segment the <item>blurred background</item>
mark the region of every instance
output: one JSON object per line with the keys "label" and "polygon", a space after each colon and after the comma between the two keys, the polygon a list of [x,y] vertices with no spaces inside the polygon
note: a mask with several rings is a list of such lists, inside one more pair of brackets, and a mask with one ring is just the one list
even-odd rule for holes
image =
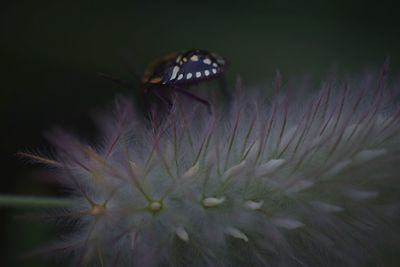
{"label": "blurred background", "polygon": [[[394,3],[387,1],[271,1],[264,0],[239,2],[230,0],[216,1],[100,1],[39,1],[4,0],[0,5],[0,136],[0,192],[5,193],[54,196],[60,193],[57,187],[47,182],[47,175],[41,166],[30,165],[16,156],[16,152],[39,149],[45,152],[48,148],[42,133],[56,125],[61,125],[85,138],[95,136],[95,128],[90,117],[91,112],[110,106],[116,92],[136,96],[135,88],[121,88],[109,81],[100,78],[95,74],[103,72],[134,82],[143,72],[147,64],[168,52],[194,48],[200,48],[215,52],[230,60],[229,80],[232,84],[237,75],[241,76],[244,84],[250,86],[268,86],[278,69],[284,77],[309,75],[317,84],[334,65],[340,74],[360,73],[369,68],[379,68],[388,55],[391,59],[391,72],[396,75],[400,67],[400,17]],[[43,259],[23,256],[49,241],[57,233],[47,224],[27,221],[19,216],[27,211],[0,208],[0,266],[52,266]],[[400,259],[393,245],[388,247],[386,258],[380,260],[387,266],[395,266]]]}

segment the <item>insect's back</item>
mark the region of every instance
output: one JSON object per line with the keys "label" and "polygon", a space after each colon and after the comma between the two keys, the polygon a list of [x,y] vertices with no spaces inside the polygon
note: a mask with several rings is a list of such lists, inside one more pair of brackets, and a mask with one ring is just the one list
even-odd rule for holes
{"label": "insect's back", "polygon": [[174,86],[194,84],[202,81],[215,78],[224,72],[226,64],[223,58],[213,53],[203,50],[193,49],[181,53],[169,55],[156,63],[147,71],[147,75],[145,75],[144,83],[156,84],[168,86]]}

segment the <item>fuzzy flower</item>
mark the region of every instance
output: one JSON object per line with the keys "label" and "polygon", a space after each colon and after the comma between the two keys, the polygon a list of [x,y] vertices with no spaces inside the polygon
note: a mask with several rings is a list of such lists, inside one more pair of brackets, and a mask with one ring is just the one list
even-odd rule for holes
{"label": "fuzzy flower", "polygon": [[387,88],[384,73],[378,77],[369,76],[357,81],[342,83],[331,80],[323,84],[319,90],[313,90],[309,84],[289,83],[282,89],[279,81],[275,84],[276,94],[271,100],[262,92],[240,89],[233,95],[231,104],[227,107],[216,108],[211,116],[203,106],[187,101],[176,101],[173,110],[164,116],[150,116],[150,120],[140,119],[128,100],[118,99],[113,113],[98,120],[102,132],[99,141],[83,142],[62,131],[57,131],[49,137],[55,149],[53,158],[31,155],[33,159],[57,167],[60,184],[69,190],[78,205],[58,214],[73,227],[70,234],[61,238],[52,248],[65,255],[72,266],[306,266],[365,266],[369,256],[374,255],[380,243],[396,231],[394,224],[399,215],[400,109],[392,102],[393,94],[398,88]]}

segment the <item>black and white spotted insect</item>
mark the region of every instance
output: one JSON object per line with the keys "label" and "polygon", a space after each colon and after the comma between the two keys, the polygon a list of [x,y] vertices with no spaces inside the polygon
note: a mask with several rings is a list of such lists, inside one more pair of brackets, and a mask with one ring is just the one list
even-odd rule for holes
{"label": "black and white spotted insect", "polygon": [[194,49],[193,49],[179,53],[170,54],[150,65],[147,69],[142,80],[142,87],[145,93],[152,93],[170,105],[168,106],[173,106],[168,96],[173,92],[177,92],[195,100],[207,106],[208,109],[211,113],[211,106],[208,101],[195,95],[187,90],[188,87],[206,80],[214,79],[222,75],[226,68],[226,63],[225,59],[218,55],[204,50]]}

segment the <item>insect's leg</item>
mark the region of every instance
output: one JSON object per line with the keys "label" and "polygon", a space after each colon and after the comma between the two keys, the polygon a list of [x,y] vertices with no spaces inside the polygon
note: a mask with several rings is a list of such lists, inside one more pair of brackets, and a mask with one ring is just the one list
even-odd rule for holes
{"label": "insect's leg", "polygon": [[201,103],[207,107],[209,113],[212,114],[212,110],[211,105],[208,101],[202,98],[197,96],[190,92],[180,88],[174,88],[175,91],[184,95],[197,101]]}
{"label": "insect's leg", "polygon": [[133,87],[133,84],[131,82],[124,80],[122,80],[118,78],[112,76],[104,73],[98,73],[97,75],[100,77],[104,78],[118,84],[122,86],[129,87]]}
{"label": "insect's leg", "polygon": [[137,55],[132,54],[131,51],[125,50],[127,51],[122,50],[119,54],[119,58],[122,60],[123,64],[128,71],[133,81],[137,84],[139,84],[141,81],[141,77],[140,73],[141,73],[140,69],[137,64],[133,63],[136,62]]}
{"label": "insect's leg", "polygon": [[[146,90],[147,93],[152,93],[160,100],[165,104],[167,105],[169,109],[171,109],[173,105],[173,104],[170,98],[161,92],[159,88],[153,87],[151,87]],[[166,90],[164,87],[163,90]]]}

